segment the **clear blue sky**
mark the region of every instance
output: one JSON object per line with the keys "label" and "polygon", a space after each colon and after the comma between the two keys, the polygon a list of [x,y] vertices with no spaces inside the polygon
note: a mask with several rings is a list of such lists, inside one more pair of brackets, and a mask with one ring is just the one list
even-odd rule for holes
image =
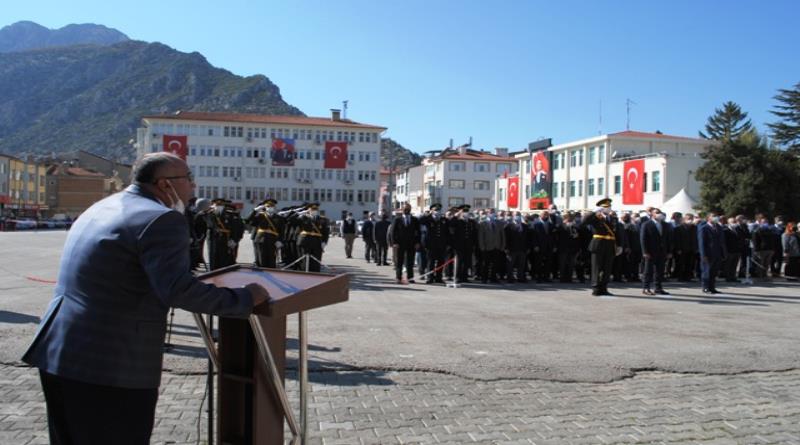
{"label": "clear blue sky", "polygon": [[442,148],[452,137],[458,145],[473,136],[476,148],[509,147],[515,150],[544,135],[558,143],[598,135],[601,100],[603,133],[625,130],[627,97],[636,102],[631,113],[631,129],[695,136],[713,110],[729,99],[740,104],[760,130],[774,119],[770,111],[777,88],[789,88],[800,81],[799,1],[513,1],[285,1],[129,1],[4,1],[1,26],[27,19],[55,29],[70,23],[98,23],[118,29],[136,40],[158,41],[185,52],[199,51],[214,65],[241,75],[264,74],[279,86],[285,100],[311,116],[326,115],[345,99],[350,100],[349,118],[390,128],[386,134],[415,151]]}

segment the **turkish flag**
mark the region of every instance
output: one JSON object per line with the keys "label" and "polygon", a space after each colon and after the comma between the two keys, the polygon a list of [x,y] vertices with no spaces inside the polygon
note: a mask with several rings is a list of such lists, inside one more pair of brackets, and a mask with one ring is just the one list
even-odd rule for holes
{"label": "turkish flag", "polygon": [[186,136],[163,135],[163,151],[170,152],[175,154],[185,161],[187,157],[188,153],[188,137]]}
{"label": "turkish flag", "polygon": [[644,200],[644,175],[645,163],[644,159],[636,160],[626,161],[623,168],[624,172],[622,198],[623,204],[643,204]]}
{"label": "turkish flag", "polygon": [[325,153],[324,168],[338,169],[342,169],[346,168],[347,156],[347,142],[335,142],[327,141],[325,147]]}
{"label": "turkish flag", "polygon": [[514,177],[510,177],[507,179],[508,183],[508,196],[507,203],[509,208],[517,208],[519,204],[519,176]]}

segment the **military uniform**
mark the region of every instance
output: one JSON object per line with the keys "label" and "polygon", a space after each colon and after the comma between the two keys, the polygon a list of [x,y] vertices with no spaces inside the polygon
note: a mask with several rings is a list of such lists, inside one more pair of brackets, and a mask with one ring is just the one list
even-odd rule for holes
{"label": "military uniform", "polygon": [[284,218],[274,213],[275,206],[277,201],[269,199],[261,203],[248,217],[246,221],[252,228],[252,235],[256,264],[258,267],[276,268],[278,249],[283,246],[285,226]]}
{"label": "military uniform", "polygon": [[207,238],[209,251],[209,268],[213,270],[235,264],[238,251],[238,243],[244,235],[244,225],[238,212],[231,204],[229,200],[215,200],[214,205],[211,210],[207,215],[207,225],[209,230],[209,234]]}
{"label": "military uniform", "polygon": [[[320,263],[323,254],[324,246],[328,242],[330,229],[328,219],[319,215],[311,216],[308,212],[298,217],[298,230],[297,244],[300,250],[299,254],[313,256],[317,260],[309,259],[309,271],[318,272],[322,269]],[[318,204],[310,204],[309,211],[318,210]],[[303,263],[300,268],[305,269],[305,264]]]}
{"label": "military uniform", "polygon": [[[449,229],[447,220],[442,216],[435,217],[431,215],[427,215],[420,219],[420,224],[426,228],[426,235],[423,241],[423,248],[426,252],[427,265],[427,270],[430,274],[425,282],[430,283],[436,282],[443,283],[443,271],[440,269],[432,273],[429,272],[441,266],[445,260],[447,247],[450,241]],[[441,205],[434,204],[430,207],[431,211],[440,211]]]}
{"label": "military uniform", "polygon": [[[608,215],[598,216],[596,211],[588,215],[580,225],[589,227],[593,230],[592,239],[589,244],[589,249],[592,265],[591,276],[593,295],[611,295],[608,291],[607,287],[611,276],[614,260],[617,250],[617,239],[621,239],[615,230],[616,224]],[[598,202],[598,206],[606,208],[610,208],[611,202],[610,198]]]}
{"label": "military uniform", "polygon": [[[456,271],[456,277],[459,282],[467,282],[469,277],[469,271],[473,269],[473,255],[476,249],[478,238],[478,226],[477,222],[468,217],[453,218],[453,234],[454,232],[453,246],[457,257],[458,267]],[[466,205],[459,208],[463,213],[469,212],[470,207]]]}

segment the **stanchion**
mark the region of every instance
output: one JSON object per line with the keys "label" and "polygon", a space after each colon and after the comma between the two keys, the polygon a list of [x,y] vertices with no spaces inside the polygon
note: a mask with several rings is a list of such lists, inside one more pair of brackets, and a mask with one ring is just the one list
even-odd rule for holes
{"label": "stanchion", "polygon": [[[299,342],[298,357],[299,386],[300,430],[300,441],[301,445],[305,445],[307,436],[307,396],[308,380],[307,357],[308,352],[307,347],[307,320],[305,315],[302,311],[298,313],[298,338]],[[310,272],[310,255],[306,254],[305,267],[306,272]]]}
{"label": "stanchion", "polygon": [[753,281],[751,275],[751,257],[747,255],[746,260],[746,268],[745,279],[741,282],[744,284],[752,285]]}
{"label": "stanchion", "polygon": [[446,284],[446,287],[451,288],[458,288],[459,286],[458,280],[459,266],[459,258],[457,253],[454,257],[455,258],[454,263],[453,278],[452,282]]}

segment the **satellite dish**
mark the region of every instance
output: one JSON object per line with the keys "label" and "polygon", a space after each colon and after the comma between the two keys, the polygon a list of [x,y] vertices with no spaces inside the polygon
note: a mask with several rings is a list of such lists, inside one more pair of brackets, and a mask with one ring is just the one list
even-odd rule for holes
{"label": "satellite dish", "polygon": [[617,157],[618,154],[617,151],[613,151],[611,155],[612,159],[618,158]]}

